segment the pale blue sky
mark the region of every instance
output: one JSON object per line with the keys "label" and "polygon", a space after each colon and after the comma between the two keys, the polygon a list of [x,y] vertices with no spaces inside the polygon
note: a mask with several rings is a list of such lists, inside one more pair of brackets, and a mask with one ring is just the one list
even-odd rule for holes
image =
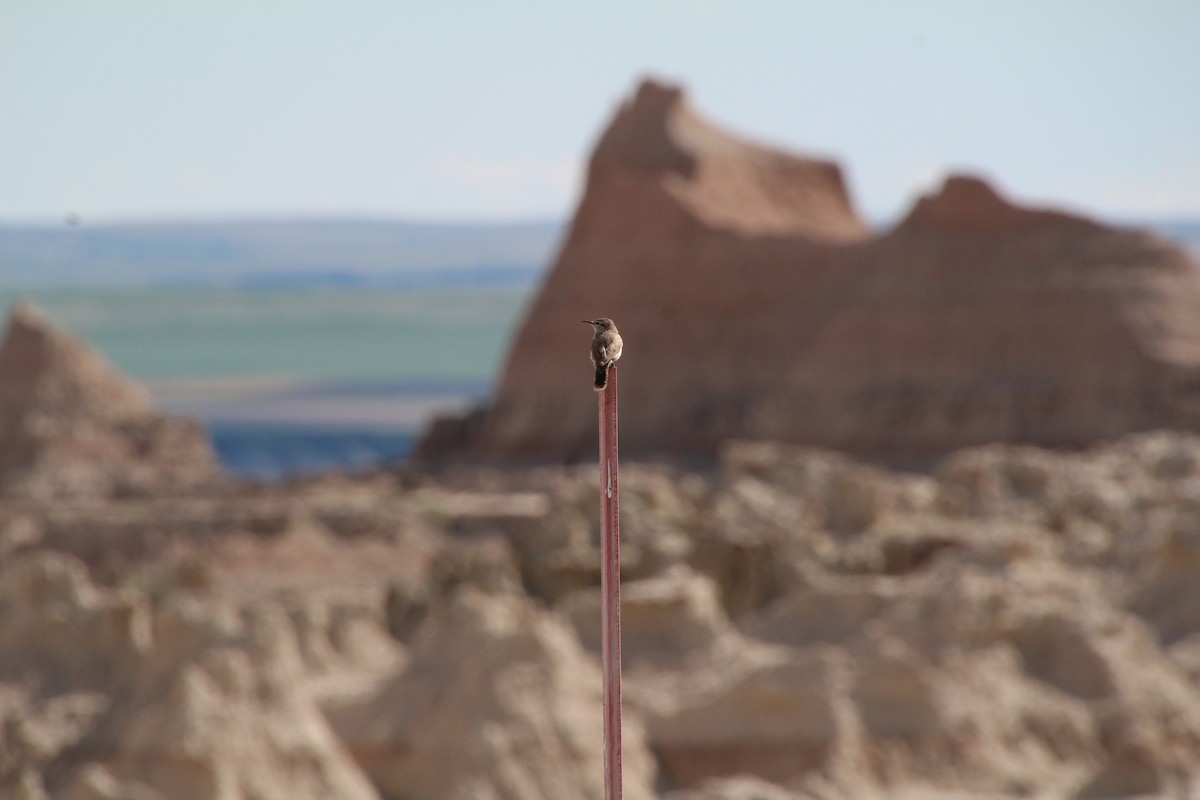
{"label": "pale blue sky", "polygon": [[425,218],[564,218],[574,209],[589,147],[618,102],[645,72],[684,82],[699,110],[733,129],[803,152],[834,156],[846,167],[857,205],[874,218],[891,218],[949,168],[982,171],[1016,197],[1122,217],[1200,216],[1200,2],[1090,0],[893,2],[650,2],[403,2],[276,0],[0,0],[0,221],[56,220],[73,211],[88,221],[202,216],[363,214]]}

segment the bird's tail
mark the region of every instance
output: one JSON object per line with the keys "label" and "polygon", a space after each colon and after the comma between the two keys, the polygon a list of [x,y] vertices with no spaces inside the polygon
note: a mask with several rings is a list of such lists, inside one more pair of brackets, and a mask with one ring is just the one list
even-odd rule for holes
{"label": "bird's tail", "polygon": [[608,366],[596,366],[594,387],[596,391],[601,391],[605,390],[607,384],[608,370]]}

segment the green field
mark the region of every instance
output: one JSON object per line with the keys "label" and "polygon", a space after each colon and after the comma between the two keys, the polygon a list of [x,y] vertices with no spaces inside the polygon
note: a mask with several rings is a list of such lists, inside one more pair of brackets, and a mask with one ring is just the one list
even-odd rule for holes
{"label": "green field", "polygon": [[0,307],[6,309],[19,298],[31,299],[56,322],[84,336],[127,373],[142,379],[268,375],[318,381],[369,380],[485,380],[495,375],[532,288],[456,288],[417,290],[313,289],[240,290],[189,288],[185,289],[119,289],[0,291]]}

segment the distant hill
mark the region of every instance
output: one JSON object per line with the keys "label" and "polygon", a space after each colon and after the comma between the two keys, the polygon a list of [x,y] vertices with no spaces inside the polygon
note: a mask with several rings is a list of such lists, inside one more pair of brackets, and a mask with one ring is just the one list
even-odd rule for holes
{"label": "distant hill", "polygon": [[563,226],[558,222],[480,223],[422,223],[364,219],[313,219],[303,220],[155,223],[86,226],[0,226],[0,280],[9,285],[67,285],[180,284],[244,286],[394,284],[404,285],[477,284],[490,285],[534,281],[552,256]]}
{"label": "distant hill", "polygon": [[[396,288],[450,286],[506,286],[531,284],[537,281],[554,255],[565,225],[549,221],[506,223],[428,223],[365,219],[301,219],[92,225],[22,226],[0,224],[0,282],[7,287],[161,285],[229,286],[249,289],[297,286],[384,286]],[[1142,221],[1200,256],[1200,220]]]}

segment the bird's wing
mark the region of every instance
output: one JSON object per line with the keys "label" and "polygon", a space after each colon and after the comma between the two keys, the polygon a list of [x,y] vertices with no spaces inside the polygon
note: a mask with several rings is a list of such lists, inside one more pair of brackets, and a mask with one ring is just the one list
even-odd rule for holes
{"label": "bird's wing", "polygon": [[602,350],[603,361],[608,364],[616,360],[621,355],[621,345],[617,342],[608,342],[603,345]]}

